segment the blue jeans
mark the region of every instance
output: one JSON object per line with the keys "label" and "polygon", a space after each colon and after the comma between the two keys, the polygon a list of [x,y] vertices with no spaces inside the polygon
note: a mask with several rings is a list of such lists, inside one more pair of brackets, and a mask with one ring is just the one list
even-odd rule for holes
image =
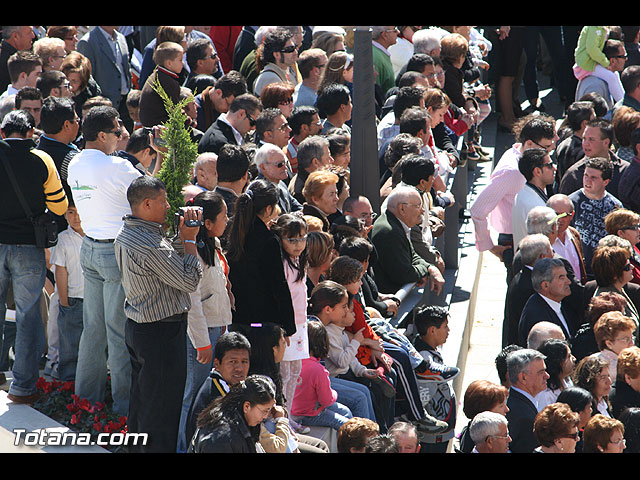
{"label": "blue jeans", "polygon": [[[203,364],[197,361],[197,351],[194,347],[188,335],[186,338],[187,360],[187,366],[186,381],[183,398],[177,449],[178,453],[186,452],[188,444],[191,439],[186,439],[186,424],[190,407],[195,396],[213,368],[213,361],[208,364]],[[222,327],[208,328],[210,341],[213,349],[222,332]]]}
{"label": "blue jeans", "polygon": [[59,337],[58,372],[61,381],[75,381],[76,372],[78,357],[78,352],[80,340],[83,329],[83,298],[68,298],[69,306],[65,306],[59,305],[58,324]]}
{"label": "blue jeans", "polygon": [[338,393],[338,401],[349,409],[354,417],[367,418],[373,421],[376,421],[375,411],[373,405],[369,389],[364,385],[341,378],[330,376],[331,387]]}
{"label": "blue jeans", "polygon": [[116,261],[113,243],[94,242],[85,236],[80,250],[80,260],[84,275],[83,330],[80,340],[76,376],[75,393],[82,398],[87,398],[91,403],[104,402],[107,379],[107,364],[111,375],[111,389],[114,412],[123,415],[128,415],[131,383],[131,362],[125,342],[125,331],[126,317],[124,311],[125,295],[121,282],[121,275]]}
{"label": "blue jeans", "polygon": [[[46,274],[45,254],[43,248],[38,248],[33,245],[16,245],[0,244],[0,302],[5,312],[5,302],[10,284],[12,285],[16,314],[16,329],[14,349],[15,357],[12,371],[13,375],[13,380],[9,390],[10,394],[20,396],[28,396],[36,393],[36,383],[39,376],[39,365],[46,346],[46,340],[44,326],[40,310],[40,305]],[[4,325],[4,314],[1,320]]]}
{"label": "blue jeans", "polygon": [[349,408],[337,402],[336,402],[319,412],[319,414],[315,416],[293,416],[294,420],[303,425],[310,426],[320,426],[329,427],[339,431],[341,426],[354,416],[353,415]]}

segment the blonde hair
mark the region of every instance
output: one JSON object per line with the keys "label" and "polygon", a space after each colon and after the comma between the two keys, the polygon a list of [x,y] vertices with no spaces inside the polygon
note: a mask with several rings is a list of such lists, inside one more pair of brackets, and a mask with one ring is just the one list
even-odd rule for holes
{"label": "blonde hair", "polygon": [[167,61],[174,60],[179,57],[181,58],[184,53],[184,49],[179,43],[171,42],[163,42],[157,46],[153,54],[153,58],[154,62],[158,65],[164,66]]}
{"label": "blonde hair", "polygon": [[308,203],[312,203],[312,199],[321,196],[325,188],[330,185],[337,184],[339,180],[338,175],[327,170],[322,169],[314,171],[310,174],[305,182],[302,192],[305,199]]}

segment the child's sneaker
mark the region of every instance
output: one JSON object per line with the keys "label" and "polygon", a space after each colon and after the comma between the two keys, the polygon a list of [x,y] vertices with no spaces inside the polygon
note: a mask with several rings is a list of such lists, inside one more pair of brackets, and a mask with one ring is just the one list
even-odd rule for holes
{"label": "child's sneaker", "polygon": [[432,363],[422,372],[415,372],[417,378],[422,380],[439,382],[439,383],[448,381],[456,377],[460,373],[460,369],[456,367],[451,367]]}

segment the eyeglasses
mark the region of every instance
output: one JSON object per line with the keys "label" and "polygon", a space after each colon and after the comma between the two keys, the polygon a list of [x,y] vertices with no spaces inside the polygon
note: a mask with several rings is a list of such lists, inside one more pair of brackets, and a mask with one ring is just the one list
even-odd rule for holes
{"label": "eyeglasses", "polygon": [[290,45],[292,46],[285,47],[281,50],[279,51],[282,53],[292,53],[298,50],[299,46],[297,45]]}
{"label": "eyeglasses", "polygon": [[210,59],[214,59],[218,58],[218,54],[214,52],[213,54],[209,56]]}
{"label": "eyeglasses", "polygon": [[554,163],[552,162],[546,162],[548,163],[543,163],[541,166],[541,168],[548,167],[552,168],[555,167]]}
{"label": "eyeglasses", "polygon": [[628,263],[623,267],[623,271],[630,271],[632,269],[632,265],[629,263]]}
{"label": "eyeglasses", "polygon": [[621,230],[638,230],[640,229],[640,225],[631,225],[633,226],[629,226],[621,228]]}
{"label": "eyeglasses", "polygon": [[249,121],[251,127],[254,127],[256,124],[256,120],[250,115],[248,111],[245,110],[245,112],[246,116]]}
{"label": "eyeglasses", "polygon": [[399,29],[396,27],[391,28],[393,29],[389,29],[385,30],[385,32],[389,32],[400,33]]}
{"label": "eyeglasses", "polygon": [[567,433],[559,437],[560,438],[568,438],[577,441],[579,440],[580,436],[578,432],[574,432],[576,433]]}
{"label": "eyeglasses", "polygon": [[621,337],[614,339],[614,342],[623,342],[627,344],[631,344],[635,343],[635,339],[636,339],[635,335],[633,335],[629,336]]}
{"label": "eyeglasses", "polygon": [[488,435],[485,439],[485,441],[489,439],[490,438],[498,438],[505,439],[509,438],[509,433],[508,433],[504,435]]}
{"label": "eyeglasses", "polygon": [[628,55],[626,54],[622,55],[616,55],[611,57],[611,58],[615,58],[626,59],[628,58]]}
{"label": "eyeglasses", "polygon": [[284,99],[282,100],[277,104],[282,105],[288,105],[292,103],[293,103],[293,98],[289,97],[291,98]]}
{"label": "eyeglasses", "polygon": [[421,208],[424,206],[421,204],[414,204],[407,202],[401,202],[398,204],[403,204],[411,206],[417,208]]}
{"label": "eyeglasses", "polygon": [[283,238],[288,242],[294,244],[298,244],[305,243],[307,240],[307,235],[303,235],[305,236],[295,238],[289,237]]}
{"label": "eyeglasses", "polygon": [[118,138],[120,138],[122,136],[122,132],[121,129],[116,129],[118,130],[108,131],[103,131],[108,134],[113,134]]}
{"label": "eyeglasses", "polygon": [[277,127],[274,129],[272,130],[279,130],[284,132],[285,131],[290,130],[289,124],[286,122],[281,125]]}
{"label": "eyeglasses", "polygon": [[622,444],[626,444],[626,440],[624,438],[618,439],[620,440],[614,441],[610,440],[609,443],[615,444],[618,445]]}
{"label": "eyeglasses", "polygon": [[273,163],[265,162],[269,165],[273,166],[277,168],[281,168],[286,165],[284,161],[282,161],[277,163]]}
{"label": "eyeglasses", "polygon": [[550,152],[554,150],[555,149],[553,141],[551,144],[545,146],[540,144],[539,143],[532,140],[533,143],[541,148],[545,149],[548,152]]}

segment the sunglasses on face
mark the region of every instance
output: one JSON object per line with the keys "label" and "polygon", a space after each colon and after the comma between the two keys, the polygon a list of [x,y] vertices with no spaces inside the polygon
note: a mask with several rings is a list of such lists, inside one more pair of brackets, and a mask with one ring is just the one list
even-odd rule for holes
{"label": "sunglasses on face", "polygon": [[105,133],[109,134],[113,134],[118,138],[120,138],[122,136],[122,132],[121,129],[116,129],[118,130],[109,131],[105,131]]}
{"label": "sunglasses on face", "polygon": [[246,116],[249,121],[251,127],[253,127],[256,125],[256,121],[245,109],[245,112]]}
{"label": "sunglasses on face", "polygon": [[279,52],[283,53],[292,53],[298,50],[299,47],[296,45],[290,45],[292,46],[285,47]]}

